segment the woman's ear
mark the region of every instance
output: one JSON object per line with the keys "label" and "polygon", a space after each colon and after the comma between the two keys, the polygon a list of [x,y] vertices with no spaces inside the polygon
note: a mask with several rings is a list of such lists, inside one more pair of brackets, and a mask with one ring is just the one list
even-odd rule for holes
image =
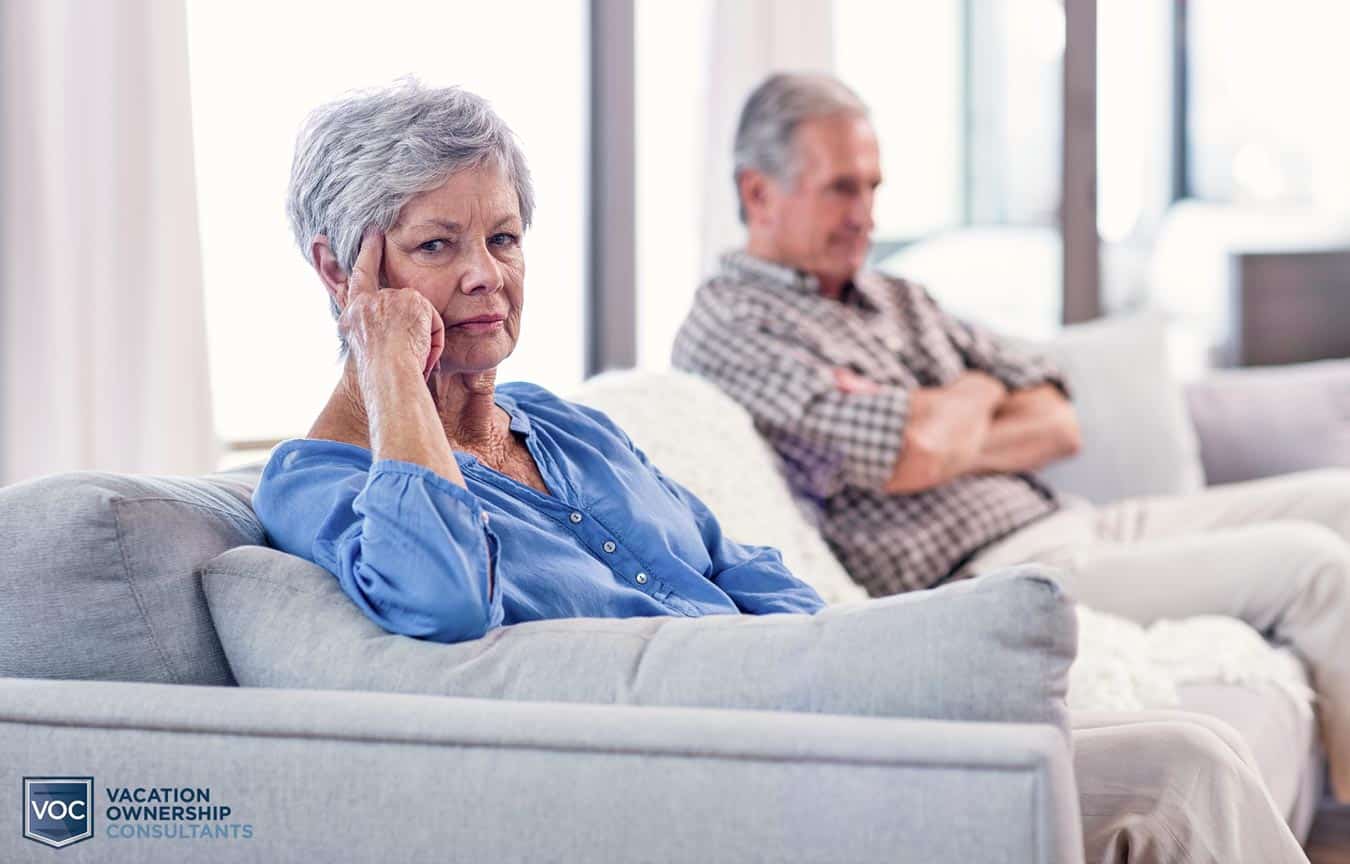
{"label": "woman's ear", "polygon": [[333,302],[339,310],[344,310],[348,284],[348,273],[341,268],[325,234],[315,236],[310,249],[312,263],[324,284]]}

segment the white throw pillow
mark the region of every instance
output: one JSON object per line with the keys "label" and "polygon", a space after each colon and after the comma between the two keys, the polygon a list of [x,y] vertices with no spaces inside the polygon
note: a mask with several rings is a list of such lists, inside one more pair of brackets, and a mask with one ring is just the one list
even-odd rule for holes
{"label": "white throw pillow", "polygon": [[1066,328],[1056,338],[1035,348],[1050,356],[1065,374],[1078,415],[1083,446],[1076,457],[1048,466],[1039,475],[1055,489],[1102,503],[1130,496],[1189,493],[1203,488],[1204,478],[1197,437],[1188,413],[1181,384],[1174,375],[1169,360],[1167,322],[1160,314],[1149,313],[1108,318]]}
{"label": "white throw pillow", "polygon": [[777,547],[787,567],[831,604],[867,599],[865,590],[853,582],[826,545],[819,532],[799,510],[771,448],[758,434],[748,413],[712,383],[687,373],[630,370],[605,373],[590,379],[568,398],[608,413],[662,472],[686,487],[711,508],[729,538],[742,543]]}

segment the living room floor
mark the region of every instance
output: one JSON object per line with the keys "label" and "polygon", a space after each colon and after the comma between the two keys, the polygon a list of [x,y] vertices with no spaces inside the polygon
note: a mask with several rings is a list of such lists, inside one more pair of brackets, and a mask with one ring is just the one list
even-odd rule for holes
{"label": "living room floor", "polygon": [[1306,847],[1311,864],[1350,864],[1350,805],[1324,804],[1319,810],[1312,827]]}

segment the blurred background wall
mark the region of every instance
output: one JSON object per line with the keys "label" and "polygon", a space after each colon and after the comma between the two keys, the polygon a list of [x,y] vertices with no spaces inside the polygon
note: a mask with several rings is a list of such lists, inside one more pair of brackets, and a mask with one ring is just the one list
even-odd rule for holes
{"label": "blurred background wall", "polygon": [[381,85],[408,73],[434,84],[461,84],[489,98],[520,136],[538,187],[537,223],[525,242],[529,267],[523,342],[501,373],[563,391],[602,367],[662,366],[696,285],[722,251],[740,243],[730,168],[731,135],[742,99],[763,76],[779,68],[837,73],[871,105],[887,177],[877,202],[874,265],[921,280],[955,311],[1021,337],[1039,339],[1086,315],[1160,309],[1174,322],[1174,366],[1185,376],[1215,366],[1345,356],[1350,323],[1350,123],[1336,98],[1350,61],[1339,42],[1350,29],[1350,5],[1306,0],[906,0],[504,0],[496,3],[318,0],[0,0],[0,281],[0,483],[72,468],[193,473],[258,456],[279,439],[304,433],[337,376],[336,341],[323,290],[289,235],[282,208],[295,132],[309,109],[352,88]]}

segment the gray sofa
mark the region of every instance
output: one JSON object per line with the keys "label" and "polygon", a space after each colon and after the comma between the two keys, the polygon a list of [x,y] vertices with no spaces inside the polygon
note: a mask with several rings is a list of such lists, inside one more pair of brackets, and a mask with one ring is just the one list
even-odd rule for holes
{"label": "gray sofa", "polygon": [[[0,800],[11,829],[0,833],[0,861],[44,860],[54,850],[23,836],[24,777],[93,776],[94,835],[59,852],[69,861],[178,861],[192,853],[213,861],[404,860],[521,861],[686,860],[1078,862],[1083,856],[1063,697],[1075,616],[1048,573],[1030,568],[907,597],[833,606],[815,618],[542,622],[505,629],[464,646],[432,646],[372,631],[317,567],[269,549],[247,503],[256,468],[202,478],[155,478],[86,473],[53,477],[0,490]],[[216,822],[233,837],[137,836],[132,819],[110,813],[110,788],[201,787],[232,813]],[[1195,418],[1206,448],[1211,416],[1235,422],[1223,395],[1244,382],[1218,379],[1195,391],[1226,410],[1205,407]],[[1204,693],[1233,721],[1267,713],[1262,694]],[[1306,759],[1293,784],[1305,810],[1317,798],[1315,762]],[[277,608],[325,610],[312,621],[268,613]],[[910,664],[893,659],[925,641],[940,643]],[[1250,724],[1240,730],[1250,738],[1284,733]],[[1332,372],[1335,388],[1350,379],[1343,365]],[[755,537],[785,547],[801,538]],[[1272,409],[1245,401],[1258,416]]]}
{"label": "gray sofa", "polygon": [[[1032,569],[959,592],[988,610],[1009,609],[1002,656],[1026,662],[988,671],[1027,695],[1002,705],[963,685],[945,696],[899,674],[894,689],[783,684],[726,689],[734,675],[720,667],[757,644],[772,677],[775,640],[761,628],[809,624],[790,644],[798,668],[848,659],[891,632],[952,629],[955,618],[983,613],[917,596],[829,610],[832,614],[895,613],[871,628],[796,617],[544,622],[501,629],[478,643],[443,647],[367,630],[324,649],[340,676],[368,675],[357,690],[240,688],[235,677],[298,675],[294,650],[365,622],[350,604],[322,594],[334,581],[312,564],[257,545],[263,536],[248,507],[252,470],[197,479],[133,477],[89,473],[57,476],[0,490],[0,543],[6,564],[0,584],[0,676],[0,807],[14,830],[0,832],[0,861],[27,861],[53,853],[19,831],[24,776],[93,776],[95,836],[60,850],[64,861],[183,861],[186,844],[211,861],[405,860],[522,861],[850,860],[952,860],[1074,862],[1082,858],[1064,710],[1064,682],[1073,647],[1074,616],[1052,581]],[[110,816],[107,787],[201,787],[233,813],[219,823],[236,836],[193,840],[108,835],[136,825]],[[277,604],[321,602],[303,622],[292,619],[294,641],[264,653],[284,658],[256,669],[243,641],[227,661],[203,588],[214,585],[212,603],[274,590]],[[370,691],[418,687],[395,673],[421,662],[428,682],[453,665],[455,690],[503,699]],[[227,643],[251,622],[216,607]],[[641,644],[613,671],[601,663],[635,636]],[[597,652],[563,676],[577,656],[555,659],[567,648]],[[698,707],[757,703],[793,711]],[[824,669],[832,682],[848,671]]]}

